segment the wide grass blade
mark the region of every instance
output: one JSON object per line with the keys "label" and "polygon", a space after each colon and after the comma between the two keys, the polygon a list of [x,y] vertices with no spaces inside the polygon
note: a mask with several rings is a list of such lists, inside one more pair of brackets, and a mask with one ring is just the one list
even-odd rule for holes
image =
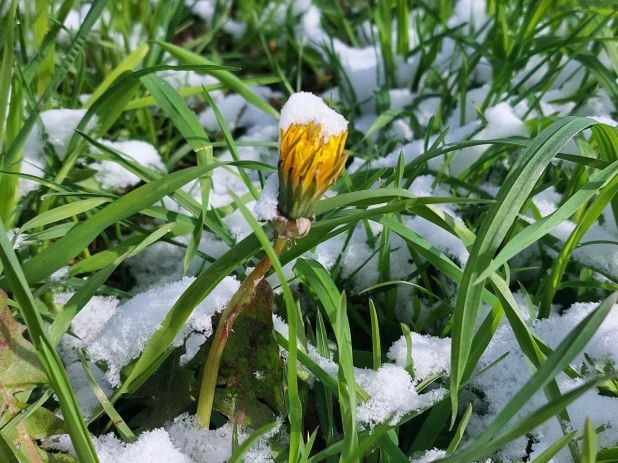
{"label": "wide grass blade", "polygon": [[[457,296],[453,318],[452,334],[451,379],[450,383],[452,392],[458,390],[470,353],[476,320],[480,307],[484,285],[478,279],[488,266],[512,225],[519,211],[529,196],[537,181],[551,160],[573,136],[595,123],[590,119],[570,117],[558,120],[538,135],[523,152],[502,185],[494,203],[490,208],[479,230],[470,253],[470,257],[465,268]],[[453,412],[451,424],[454,424],[458,402],[458,394],[452,394],[451,399]]]}
{"label": "wide grass blade", "polygon": [[38,310],[24,273],[9,241],[3,222],[0,219],[0,258],[4,267],[5,277],[14,296],[19,304],[20,312],[25,322],[32,342],[51,386],[59,400],[63,416],[75,450],[80,460],[86,463],[99,462],[96,453],[73,391],[63,364],[45,332],[44,323]]}
{"label": "wide grass blade", "polygon": [[[222,162],[203,167],[195,167],[176,172],[140,187],[108,205],[88,219],[73,228],[62,238],[32,258],[23,265],[24,273],[29,283],[36,283],[50,275],[76,256],[94,240],[103,230],[119,221],[139,212],[172,193],[187,183],[223,164]],[[7,288],[6,276],[0,279],[0,287]]]}
{"label": "wide grass blade", "polygon": [[[519,391],[499,413],[491,424],[486,427],[483,432],[475,441],[475,445],[482,445],[488,443],[530,399],[538,390],[547,384],[559,373],[583,350],[606,317],[618,298],[618,293],[614,293],[606,299],[568,334],[560,344]],[[553,403],[560,403],[568,397],[567,393],[560,398],[556,399]],[[598,381],[591,383],[595,385]]]}
{"label": "wide grass blade", "polygon": [[569,218],[583,206],[596,194],[610,182],[618,173],[618,161],[612,163],[610,166],[597,173],[582,187],[553,213],[527,227],[506,243],[499,253],[491,262],[484,272],[483,271],[476,281],[480,283],[492,273],[496,271],[510,259],[529,246],[533,244],[547,234],[558,225]]}

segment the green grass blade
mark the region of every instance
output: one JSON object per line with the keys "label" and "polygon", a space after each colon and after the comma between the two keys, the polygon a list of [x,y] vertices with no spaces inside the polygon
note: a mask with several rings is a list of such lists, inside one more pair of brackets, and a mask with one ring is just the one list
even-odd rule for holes
{"label": "green grass blade", "polygon": [[574,431],[559,439],[559,440],[555,442],[533,460],[532,463],[548,463],[574,438],[578,431]]}
{"label": "green grass blade", "polygon": [[85,376],[95,395],[108,415],[124,442],[130,443],[134,443],[137,439],[129,427],[115,409],[95,379],[89,366],[82,349],[78,349],[79,358],[82,365]]}
{"label": "green grass blade", "polygon": [[0,456],[2,460],[7,463],[21,463],[17,456],[16,451],[13,446],[6,438],[3,433],[0,433]]}
{"label": "green grass blade", "polygon": [[[593,120],[578,118],[565,118],[557,121],[538,135],[523,152],[502,185],[494,203],[490,208],[478,232],[462,277],[453,314],[451,368],[451,391],[458,390],[470,353],[476,320],[480,307],[484,287],[482,283],[474,284],[487,267],[512,225],[519,211],[527,199],[537,181],[551,160],[573,136],[593,124]],[[452,425],[455,421],[458,399],[457,394],[451,394],[453,412]]]}
{"label": "green grass blade", "polygon": [[35,347],[43,368],[49,380],[50,385],[58,397],[65,422],[78,458],[85,463],[98,462],[96,454],[85,423],[78,406],[76,398],[61,360],[49,340],[43,327],[44,323],[38,311],[24,273],[9,241],[2,221],[0,221],[0,256],[8,282],[15,298],[19,304],[21,314],[25,322],[32,342]]}
{"label": "green grass blade", "polygon": [[17,0],[11,0],[10,7],[8,13],[4,19],[4,26],[6,31],[3,52],[2,61],[0,71],[0,149],[4,148],[4,143],[3,139],[5,135],[4,127],[8,112],[12,78],[15,53],[15,19],[18,2]]}
{"label": "green grass blade", "polygon": [[372,343],[372,366],[374,370],[379,369],[382,363],[382,358],[380,340],[379,322],[377,312],[373,300],[370,299],[369,302],[371,323]]}
{"label": "green grass blade", "polygon": [[584,428],[583,443],[582,456],[581,463],[596,463],[597,446],[597,442],[596,433],[593,425],[589,417],[588,419],[587,417]]}
{"label": "green grass blade", "polygon": [[447,455],[453,454],[456,450],[463,437],[465,430],[469,420],[472,413],[472,403],[467,408],[458,426],[454,436],[449,445],[447,449]]}
{"label": "green grass blade", "polygon": [[345,293],[342,293],[336,314],[337,324],[335,328],[339,355],[338,358],[339,367],[338,372],[338,393],[342,419],[343,433],[343,446],[341,452],[341,460],[350,462],[359,461],[358,457],[352,458],[359,453],[356,452],[359,445],[357,432],[356,415],[356,407],[355,380],[353,363],[352,346],[350,330],[347,314],[347,306]]}
{"label": "green grass blade", "polygon": [[80,214],[84,212],[89,211],[97,207],[110,201],[108,198],[92,198],[74,202],[57,207],[39,215],[30,220],[19,228],[22,232],[54,223]]}
{"label": "green grass blade", "polygon": [[[217,163],[204,167],[194,167],[170,174],[167,176],[142,186],[110,204],[90,218],[71,229],[65,236],[25,263],[23,267],[27,280],[31,283],[39,282],[60,268],[77,255],[97,237],[103,230],[121,220],[137,213],[210,170],[223,164]],[[0,287],[6,288],[6,276],[0,279]]]}

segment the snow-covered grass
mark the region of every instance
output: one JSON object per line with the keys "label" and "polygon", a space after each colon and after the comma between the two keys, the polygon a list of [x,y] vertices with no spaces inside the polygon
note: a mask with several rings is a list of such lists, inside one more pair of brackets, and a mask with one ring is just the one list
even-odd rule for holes
{"label": "snow-covered grass", "polygon": [[[318,0],[138,0],[6,1],[0,4],[0,316],[0,409],[1,461],[160,462],[289,461],[536,462],[618,462],[618,306],[614,292],[618,290],[618,48],[614,1],[456,0],[349,2]],[[309,236],[288,243],[280,258],[281,272],[270,271],[232,327],[221,362],[210,423],[199,423],[200,380],[222,310],[264,255],[251,213],[271,240],[278,210],[278,141],[291,124],[319,123],[322,143],[347,131],[347,168],[318,205]]]}

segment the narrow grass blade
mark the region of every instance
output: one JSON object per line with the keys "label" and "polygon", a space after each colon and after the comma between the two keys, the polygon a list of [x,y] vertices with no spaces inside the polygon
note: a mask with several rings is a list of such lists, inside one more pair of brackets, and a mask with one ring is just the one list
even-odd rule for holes
{"label": "narrow grass blade", "polygon": [[465,430],[469,420],[472,413],[472,403],[467,408],[458,426],[454,436],[449,445],[447,449],[447,455],[453,454],[456,450],[463,437]]}
{"label": "narrow grass blade", "polygon": [[339,366],[338,373],[338,390],[339,402],[341,410],[343,431],[343,446],[341,452],[341,460],[350,462],[359,461],[358,457],[351,459],[354,455],[357,455],[356,451],[359,444],[358,440],[356,418],[356,407],[355,380],[353,362],[352,347],[350,329],[347,314],[347,306],[344,292],[341,296],[337,312],[337,324],[335,330],[337,341],[339,354],[338,359]]}
{"label": "narrow grass blade", "polygon": [[596,433],[593,425],[589,417],[588,419],[587,417],[584,428],[583,441],[583,445],[581,463],[596,463],[597,447],[597,442]]}
{"label": "narrow grass blade", "polygon": [[95,395],[99,401],[120,435],[123,441],[129,443],[134,443],[137,439],[125,422],[115,409],[95,379],[82,350],[78,349],[78,353],[83,369],[85,375]]}
{"label": "narrow grass blade", "polygon": [[550,446],[533,460],[532,459],[532,463],[549,463],[568,443],[573,440],[578,431],[574,431],[564,436]]}
{"label": "narrow grass blade", "polygon": [[372,365],[374,370],[379,369],[382,363],[382,358],[380,340],[379,324],[377,312],[374,303],[370,298],[369,302],[371,323],[372,341]]}
{"label": "narrow grass blade", "polygon": [[70,203],[54,208],[35,217],[24,224],[19,228],[22,232],[54,223],[80,214],[84,212],[89,211],[97,207],[110,201],[108,198],[95,198],[93,199],[87,199]]}
{"label": "narrow grass blade", "polygon": [[0,77],[0,149],[4,148],[4,142],[5,130],[4,132],[5,123],[8,112],[15,52],[15,18],[18,4],[18,0],[12,0],[7,15],[3,18],[6,32],[3,50]]}
{"label": "narrow grass blade", "polygon": [[231,456],[227,461],[227,463],[241,463],[245,461],[244,456],[249,449],[264,435],[271,431],[277,426],[277,422],[273,422],[265,425],[259,428],[252,433],[238,448]]}

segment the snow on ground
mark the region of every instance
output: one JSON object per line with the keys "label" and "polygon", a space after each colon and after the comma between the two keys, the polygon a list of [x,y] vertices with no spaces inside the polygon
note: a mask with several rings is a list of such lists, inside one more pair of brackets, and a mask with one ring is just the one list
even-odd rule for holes
{"label": "snow on ground", "polygon": [[[384,113],[378,106],[377,95],[388,95],[387,110],[401,112],[395,120],[370,136],[374,144],[383,136],[392,144],[379,156],[357,156],[347,170],[351,174],[360,170],[396,167],[401,153],[406,164],[417,159],[435,144],[439,149],[451,143],[527,136],[539,116],[585,116],[615,126],[616,108],[604,89],[598,89],[580,106],[569,100],[579,89],[585,74],[579,62],[561,57],[561,71],[551,77],[543,55],[534,55],[511,79],[525,89],[550,80],[549,88],[521,101],[492,93],[492,67],[484,57],[470,73],[465,101],[459,101],[452,112],[442,115],[443,102],[424,76],[414,91],[411,85],[419,63],[419,54],[404,58],[394,53],[395,74],[389,82],[384,69],[384,51],[375,39],[377,30],[367,22],[357,27],[358,48],[332,37],[323,26],[321,10],[309,0],[286,1],[269,4],[263,13],[283,28],[288,17],[298,18],[294,33],[301,43],[316,50],[336,72],[340,86],[326,89],[321,98],[308,93],[296,93],[282,109],[280,122],[232,92],[213,91],[212,95],[229,128],[239,134],[237,150],[242,160],[276,164],[277,151],[271,145],[293,123],[321,122],[324,137],[349,129],[345,118],[325,104],[331,100],[356,117],[350,119],[350,130],[365,136]],[[85,415],[98,405],[74,349],[85,348],[92,359],[108,366],[104,373],[91,361],[88,366],[107,395],[119,384],[120,370],[139,355],[173,305],[195,278],[183,278],[185,248],[159,241],[125,263],[136,281],[135,296],[122,304],[115,298],[95,296],[74,319],[70,328],[77,337],[65,336],[58,347]],[[417,394],[415,385],[434,374],[449,375],[450,339],[412,332],[413,378],[405,369],[408,362],[406,340],[402,337],[388,349],[389,362],[377,370],[355,369],[356,379],[372,398],[358,406],[358,427],[364,430],[437,402],[447,392],[439,387]],[[224,462],[231,454],[231,429],[199,430],[193,417],[183,414],[166,428],[142,433],[135,444],[124,444],[111,434],[93,440],[102,462]],[[507,351],[510,357],[474,381],[473,387],[483,391],[467,430],[474,436],[483,429],[530,377],[530,367],[504,320],[478,365],[482,369]],[[383,227],[370,221],[319,244],[304,256],[316,258],[329,272],[339,266],[339,279],[353,295],[380,281],[378,251]],[[64,160],[69,142],[86,109],[58,109],[46,110],[24,144],[21,172],[45,178],[48,165],[44,143],[48,142],[59,159]],[[426,163],[430,172],[417,176],[408,189],[420,197],[466,195],[440,180],[439,170],[456,178],[469,171],[491,146],[483,144],[436,156]],[[573,259],[618,280],[618,230],[610,207],[599,222],[592,225],[581,242],[605,241],[575,249]],[[224,306],[240,283],[229,276],[197,307],[173,343],[177,347],[186,340],[185,363],[212,332],[212,316]],[[599,434],[600,445],[616,445],[618,401],[591,391],[568,408],[574,427],[581,428],[586,416],[607,429]],[[461,240],[425,219],[412,215],[403,217],[404,224],[464,268],[470,255]],[[564,313],[542,321],[532,321],[522,312],[533,331],[553,348],[595,305],[577,303]],[[230,190],[242,197],[250,192],[235,168],[216,168],[208,208],[224,210],[232,201]],[[618,361],[615,334],[618,327],[618,310],[616,306],[584,351],[601,363]],[[488,20],[485,1],[458,0],[448,27],[462,26],[465,33],[482,31]],[[142,140],[104,141],[141,165],[163,173],[166,169],[156,148]],[[102,189],[119,189],[137,185],[140,179],[113,161],[101,161],[90,164]],[[458,77],[451,71],[462,66],[461,53],[472,49],[446,36],[433,64],[435,71],[452,85]],[[405,280],[416,269],[406,243],[391,233],[390,280]],[[277,212],[277,175],[271,173],[258,200],[245,202],[261,221],[273,220]],[[192,71],[177,72],[159,72],[176,89],[218,84],[218,79]],[[532,459],[563,435],[555,418],[535,430]],[[563,197],[552,185],[532,199],[542,218],[557,210]],[[224,211],[221,220],[237,242],[252,232],[239,211]],[[213,0],[185,0],[192,12],[210,27],[218,4]],[[216,259],[231,247],[213,234],[204,232],[198,250]],[[397,287],[397,313],[405,322],[412,314],[412,288]],[[221,129],[212,108],[206,107],[197,117],[208,133],[220,138]],[[431,117],[439,114],[448,130],[442,142],[436,133],[426,139],[423,133]],[[523,456],[528,442],[524,437],[499,452],[509,461]],[[140,25],[129,31],[128,43],[118,35],[118,48],[134,48],[145,39]],[[284,100],[286,95],[268,86],[250,87],[263,101]],[[260,441],[249,453],[252,462],[273,461],[265,441]],[[337,377],[337,363],[319,356],[312,346],[308,353],[330,376]],[[65,25],[68,31],[75,31],[87,12],[87,5],[71,11]],[[242,22],[228,20],[222,30],[240,40],[246,29]],[[564,243],[576,225],[566,220],[550,233]],[[417,12],[411,10],[409,20],[410,50],[419,44],[416,27]],[[452,204],[434,206],[463,224],[464,214]],[[439,459],[444,453],[436,448],[411,459],[420,463]],[[562,375],[557,380],[563,393],[582,383]],[[194,275],[211,265],[197,256],[186,275]],[[39,187],[36,182],[20,179],[19,194],[23,196]],[[197,180],[183,187],[196,201],[202,200]],[[439,307],[423,299],[419,302],[424,319]],[[538,393],[519,415],[543,404],[546,398]],[[481,187],[495,196],[500,182],[491,177]],[[160,202],[171,211],[188,213],[169,197]],[[252,184],[260,190],[260,178],[254,170],[246,170]],[[445,293],[454,294],[457,286],[442,277]],[[219,161],[233,161],[230,150],[215,153]],[[579,154],[578,146],[570,140],[563,152]],[[64,304],[71,295],[61,293],[55,301]],[[288,328],[275,318],[277,329],[284,334]],[[61,30],[59,41],[69,41],[69,32]],[[601,63],[611,68],[609,56],[601,54]],[[420,125],[420,132],[410,124],[410,113]],[[572,364],[578,370],[584,360],[581,354]],[[190,236],[175,237],[176,242],[186,245]],[[286,276],[291,278],[293,262],[285,266]],[[569,460],[564,450],[554,463]],[[94,30],[110,19],[104,15]],[[488,33],[486,26],[478,40]],[[93,118],[87,128],[97,125]],[[589,140],[590,130],[582,135]]]}
{"label": "snow on ground", "polygon": [[[366,391],[370,397],[367,401],[358,404],[356,418],[359,429],[373,429],[376,425],[387,422],[395,424],[405,415],[411,412],[427,408],[446,396],[447,390],[438,386],[420,395],[415,389],[415,384],[421,375],[429,375],[442,372],[440,365],[431,366],[431,356],[440,351],[438,347],[432,352],[426,349],[415,352],[413,347],[413,360],[423,366],[418,377],[412,378],[406,369],[399,364],[400,359],[405,360],[406,353],[400,354],[398,345],[393,345],[398,359],[396,364],[384,364],[377,370],[362,368],[354,368],[355,382]],[[337,378],[338,372],[338,364],[331,359],[322,357],[313,346],[309,344],[307,353],[323,370],[333,378]],[[288,339],[289,326],[275,314],[273,320],[276,331]],[[449,355],[450,348],[442,350],[442,355]]]}
{"label": "snow on ground", "polygon": [[[185,414],[176,418],[173,423],[169,426],[168,431],[171,441],[183,451],[195,463],[223,463],[232,455],[232,437],[233,431],[232,426],[228,424],[215,430],[199,429],[196,417]],[[261,438],[246,452],[244,460],[257,463],[269,463],[274,461],[266,439],[273,435],[272,431]],[[249,434],[239,431],[238,438],[239,445],[248,438]]]}
{"label": "snow on ground", "polygon": [[[529,361],[524,356],[509,325],[504,322],[496,332],[477,367],[478,372],[488,366],[504,353],[509,353],[507,358],[473,381],[472,388],[482,392],[481,399],[483,412],[472,415],[467,431],[474,436],[481,432],[514,395],[521,389],[532,373]],[[618,445],[618,399],[602,396],[594,389],[585,394],[567,408],[573,427],[582,430],[586,417],[591,419],[594,427],[605,426],[605,430],[597,435],[599,448]],[[562,316],[558,315],[531,323],[532,332],[554,349],[599,303],[577,303],[570,307]],[[618,305],[615,305],[582,353],[577,356],[571,364],[578,373],[585,362],[584,353],[588,354],[602,366],[606,361],[615,364],[618,360],[618,347],[615,342],[615,334],[618,329]],[[532,459],[564,435],[556,418],[552,418],[534,430],[533,435],[537,441],[532,444]],[[525,455],[528,438],[522,437],[500,451],[500,456],[508,461],[515,461]],[[513,422],[547,402],[543,392],[538,392],[518,413]],[[556,378],[558,384],[563,394],[580,385],[588,378],[573,380],[562,373]],[[563,450],[553,461],[557,463],[567,463],[572,460],[567,450]]]}
{"label": "snow on ground", "polygon": [[[165,167],[156,149],[149,143],[137,140],[130,140],[121,142],[103,141],[103,144],[124,154],[126,158],[141,166],[161,173],[165,172]],[[135,186],[141,181],[139,177],[129,171],[119,163],[114,161],[106,161],[104,160],[93,164],[89,166],[97,171],[96,178],[103,188],[112,189],[126,188],[130,186]]]}
{"label": "snow on ground", "polygon": [[[86,348],[91,360],[105,362],[107,366],[106,378],[115,387],[119,385],[121,369],[140,354],[153,334],[159,329],[164,318],[179,298],[195,279],[189,277],[139,294],[120,306],[99,334]],[[194,310],[183,328],[178,334],[172,344],[176,346],[182,345],[186,337],[193,331],[199,331],[208,336],[213,333],[212,316],[222,309],[239,287],[239,282],[233,277],[226,277]]]}
{"label": "snow on ground", "polygon": [[[118,310],[119,300],[111,296],[95,296],[76,314],[71,323],[71,334],[65,334],[58,345],[58,351],[65,365],[72,386],[83,414],[88,417],[92,411],[101,404],[95,395],[87,379],[77,352],[78,348],[84,348],[95,340],[107,322]],[[103,371],[91,361],[87,363],[97,383],[108,396],[112,394],[112,387],[106,379]],[[60,293],[55,295],[54,300],[56,304],[65,306],[73,293]]]}
{"label": "snow on ground", "polygon": [[[42,177],[45,170],[45,146],[47,141],[60,160],[64,159],[70,141],[78,125],[86,113],[86,109],[51,109],[40,113],[40,124],[36,124],[28,136],[24,144],[21,172]],[[20,179],[20,197],[37,188],[39,184],[30,180]],[[93,117],[86,126],[86,131],[97,125],[96,117]]]}
{"label": "snow on ground", "polygon": [[[233,427],[228,424],[213,430],[199,428],[196,417],[186,414],[177,417],[167,428],[159,428],[141,433],[135,443],[124,443],[112,433],[97,437],[93,437],[93,443],[98,456],[101,463],[115,463],[123,461],[129,463],[225,463],[232,455],[232,447]],[[274,461],[267,439],[271,437],[280,429],[276,428],[260,437],[245,453],[244,460],[254,463],[270,463]],[[63,451],[75,456],[75,452],[68,435],[63,435],[53,439],[50,445],[54,449]],[[251,434],[239,430],[236,437],[241,445]]]}

